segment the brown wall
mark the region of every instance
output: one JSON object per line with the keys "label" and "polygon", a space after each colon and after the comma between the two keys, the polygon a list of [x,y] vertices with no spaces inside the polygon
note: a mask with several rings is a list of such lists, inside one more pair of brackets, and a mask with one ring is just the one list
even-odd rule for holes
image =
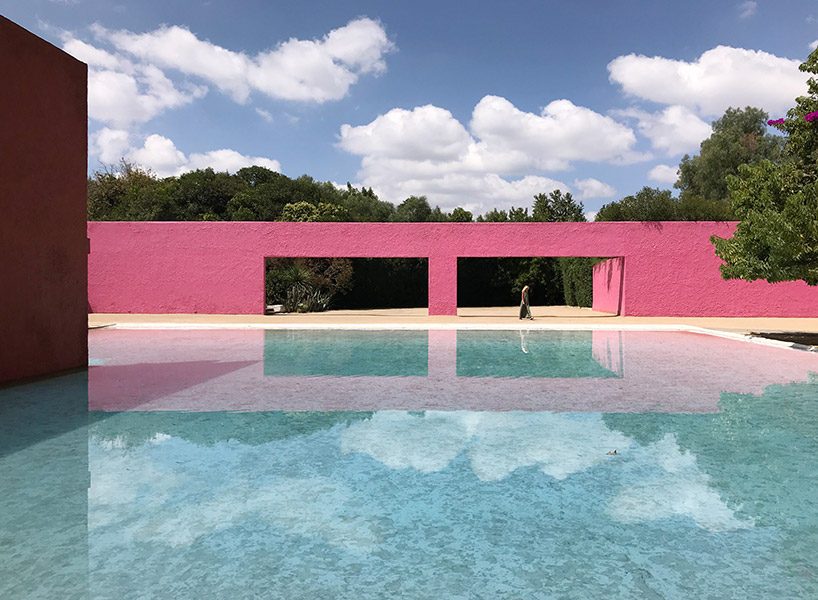
{"label": "brown wall", "polygon": [[87,66],[0,15],[0,382],[87,365],[87,284],[86,191],[87,157]]}

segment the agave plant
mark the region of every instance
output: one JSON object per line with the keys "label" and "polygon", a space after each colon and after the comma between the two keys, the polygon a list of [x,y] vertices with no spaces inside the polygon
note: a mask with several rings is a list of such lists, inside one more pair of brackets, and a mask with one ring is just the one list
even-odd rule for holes
{"label": "agave plant", "polygon": [[268,259],[266,281],[267,303],[278,303],[283,305],[286,312],[308,312],[328,310],[332,297],[340,290],[347,289],[351,284],[352,270],[348,259]]}

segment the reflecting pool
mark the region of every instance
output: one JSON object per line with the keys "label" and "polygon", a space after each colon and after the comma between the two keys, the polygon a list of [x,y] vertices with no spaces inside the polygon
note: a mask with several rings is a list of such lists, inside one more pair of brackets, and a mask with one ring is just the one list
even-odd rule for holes
{"label": "reflecting pool", "polygon": [[[5,598],[713,598],[818,598],[818,386],[818,355],[689,333],[504,331],[406,331],[374,336],[298,331],[112,331],[91,332],[92,368],[82,373],[0,390],[0,468],[5,482],[0,507],[0,597]],[[361,367],[362,357],[378,367]]]}

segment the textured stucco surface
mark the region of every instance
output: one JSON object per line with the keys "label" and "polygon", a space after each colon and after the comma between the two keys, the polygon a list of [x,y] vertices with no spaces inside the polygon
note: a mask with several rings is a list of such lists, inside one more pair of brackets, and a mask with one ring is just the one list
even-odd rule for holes
{"label": "textured stucco surface", "polygon": [[[730,236],[736,223],[696,222],[634,223],[380,223],[181,222],[171,223],[96,222],[87,224],[92,249],[89,258],[89,303],[91,312],[261,314],[264,308],[264,256],[341,257],[429,257],[429,315],[456,315],[457,257],[527,256],[571,256],[622,257],[620,314],[636,316],[755,316],[818,317],[818,291],[798,282],[771,285],[765,282],[722,281],[718,269],[719,262],[709,241],[710,235]],[[599,299],[610,304],[616,292],[608,288]]]}
{"label": "textured stucco surface", "polygon": [[0,381],[38,375],[87,365],[87,253],[86,226],[87,66],[4,18],[0,16],[0,75],[2,82],[0,97],[0,202],[3,218],[0,222],[0,304]]}

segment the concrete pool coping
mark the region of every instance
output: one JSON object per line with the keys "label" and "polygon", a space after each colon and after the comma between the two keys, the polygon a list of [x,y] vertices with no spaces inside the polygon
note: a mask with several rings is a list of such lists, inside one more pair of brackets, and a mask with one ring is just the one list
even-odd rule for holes
{"label": "concrete pool coping", "polygon": [[811,349],[801,345],[748,335],[752,332],[818,332],[818,318],[698,317],[624,317],[583,308],[560,306],[532,307],[533,321],[521,321],[518,317],[518,306],[459,308],[457,316],[428,316],[426,308],[339,310],[325,312],[263,315],[163,314],[129,314],[89,313],[88,318],[89,328],[152,329],[266,328],[409,329],[529,329],[592,330],[691,331],[785,348]]}

